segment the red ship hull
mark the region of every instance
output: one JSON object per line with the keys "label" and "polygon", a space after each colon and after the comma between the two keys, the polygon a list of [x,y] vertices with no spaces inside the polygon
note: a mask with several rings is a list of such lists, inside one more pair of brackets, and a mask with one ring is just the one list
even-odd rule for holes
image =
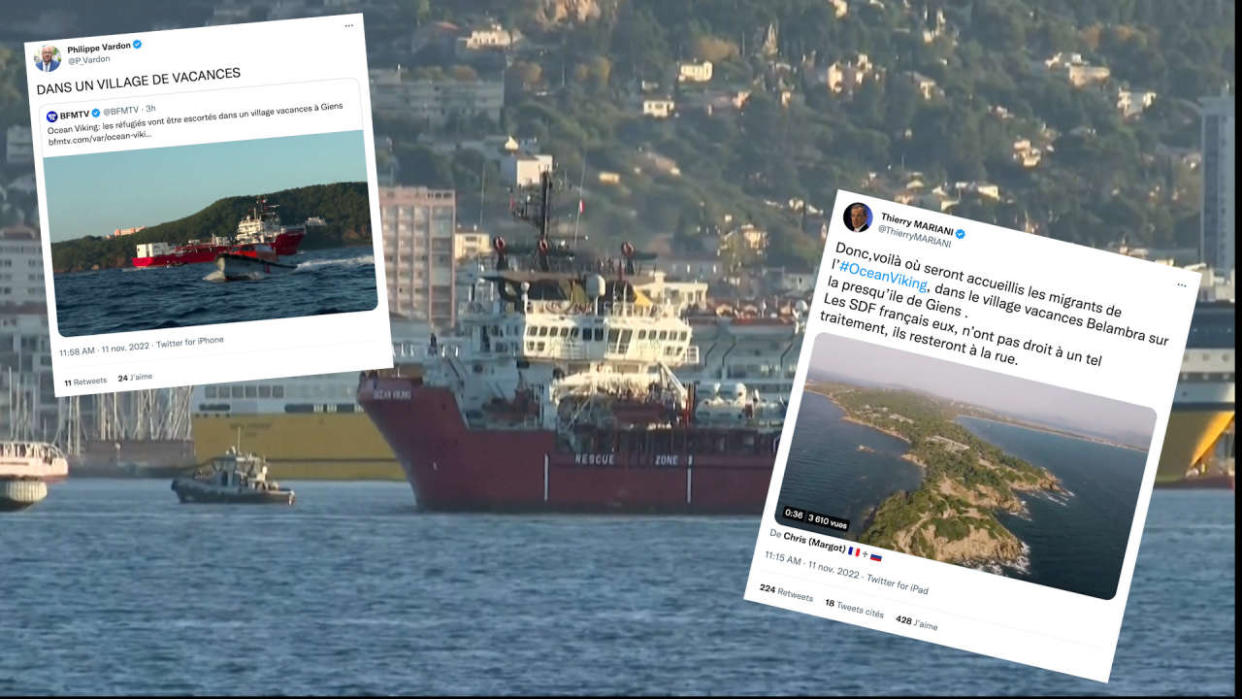
{"label": "red ship hull", "polygon": [[421,379],[404,377],[363,377],[357,398],[399,459],[421,509],[444,511],[552,511],[637,513],[757,514],[762,511],[774,462],[773,436],[765,436],[755,453],[696,453],[686,448],[655,453],[630,450],[573,453],[558,449],[555,432],[544,430],[471,430],[463,419],[454,395],[446,388],[421,385]]}
{"label": "red ship hull", "polygon": [[[227,252],[239,252],[240,246],[212,245],[190,245],[178,247],[173,253],[148,257],[133,257],[132,264],[136,267],[169,267],[203,263],[213,263],[219,254]],[[288,256],[296,253],[305,234],[305,228],[292,228],[284,231],[273,240],[271,245],[277,255]]]}
{"label": "red ship hull", "polygon": [[297,252],[300,243],[305,236],[305,228],[290,228],[279,234],[271,244],[277,255],[285,256],[292,255]]}
{"label": "red ship hull", "polygon": [[228,246],[199,246],[193,250],[149,257],[136,257],[131,260],[135,267],[167,267],[201,263],[209,263],[214,261],[216,255],[227,250]]}

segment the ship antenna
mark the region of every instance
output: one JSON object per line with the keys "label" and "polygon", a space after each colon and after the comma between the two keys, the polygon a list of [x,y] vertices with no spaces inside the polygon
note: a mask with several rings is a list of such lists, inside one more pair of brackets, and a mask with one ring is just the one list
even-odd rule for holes
{"label": "ship antenna", "polygon": [[547,255],[549,247],[548,235],[551,224],[552,200],[552,174],[550,170],[544,170],[540,175],[539,193],[536,198],[529,194],[525,195],[520,202],[513,206],[513,215],[518,219],[526,222],[536,227],[538,231],[537,246],[540,268],[544,272],[549,270]]}
{"label": "ship antenna", "polygon": [[549,270],[547,255],[549,247],[548,236],[551,214],[551,196],[552,184],[551,173],[546,170],[540,173],[540,210],[538,218],[539,226],[539,237],[537,243],[540,269],[545,272]]}
{"label": "ship antenna", "polygon": [[[580,152],[582,159],[582,163],[579,186],[578,187],[578,204],[575,217],[573,237],[573,245],[576,250],[579,226],[584,207],[583,190],[585,181],[586,159],[585,151]],[[586,147],[584,142],[583,147]]]}

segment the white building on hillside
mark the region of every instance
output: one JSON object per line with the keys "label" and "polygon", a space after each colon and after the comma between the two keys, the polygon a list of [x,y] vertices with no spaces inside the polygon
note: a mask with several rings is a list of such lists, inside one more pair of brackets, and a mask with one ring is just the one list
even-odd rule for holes
{"label": "white building on hillside", "polygon": [[713,71],[713,64],[709,61],[705,60],[700,63],[679,63],[678,68],[678,81],[698,83],[708,82],[712,79]]}
{"label": "white building on hillside", "polygon": [[540,180],[541,173],[552,171],[554,162],[552,155],[544,154],[519,153],[506,154],[501,161],[501,174],[505,182],[513,186],[522,187],[537,185]]}
{"label": "white building on hillside", "polygon": [[676,108],[674,100],[666,98],[653,98],[651,99],[643,99],[641,105],[641,111],[644,116],[661,119],[667,118],[673,114]]}

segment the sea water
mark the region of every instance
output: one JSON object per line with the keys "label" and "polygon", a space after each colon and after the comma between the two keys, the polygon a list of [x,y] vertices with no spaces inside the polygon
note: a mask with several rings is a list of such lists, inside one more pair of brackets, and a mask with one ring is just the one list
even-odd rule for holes
{"label": "sea water", "polygon": [[214,262],[167,268],[125,268],[55,275],[54,283],[59,331],[63,336],[74,336],[327,314],[372,310],[377,304],[374,260],[370,247],[348,247],[308,251],[279,259],[284,263],[298,265],[296,271],[256,280],[221,283],[208,281],[204,278],[216,270]]}
{"label": "sea water", "polygon": [[855,540],[866,527],[871,511],[896,491],[914,491],[922,482],[922,468],[900,457],[910,449],[908,443],[870,427],[842,420],[846,413],[826,396],[807,391],[803,395],[778,503],[850,521],[849,529],[842,532],[829,532],[823,528],[803,527],[796,522],[781,519],[787,524]]}
{"label": "sea water", "polygon": [[957,421],[977,436],[1011,454],[1052,472],[1072,494],[1068,497],[1049,497],[1044,494],[1023,494],[1030,516],[999,515],[1000,522],[1030,547],[1029,573],[1014,575],[1036,583],[1106,599],[1115,595],[1147,456],[1147,452],[1098,443],[1054,433],[963,416]]}
{"label": "sea water", "polygon": [[1106,685],[743,601],[742,597],[758,528],[757,517],[539,516],[418,514],[407,484],[378,482],[290,482],[299,500],[290,506],[180,505],[166,480],[72,479],[52,487],[48,500],[28,510],[0,516],[0,694],[137,693],[550,693],[1035,694],[1233,693],[1235,676],[1234,501],[1231,491],[1156,491],[1146,527],[1111,682]]}

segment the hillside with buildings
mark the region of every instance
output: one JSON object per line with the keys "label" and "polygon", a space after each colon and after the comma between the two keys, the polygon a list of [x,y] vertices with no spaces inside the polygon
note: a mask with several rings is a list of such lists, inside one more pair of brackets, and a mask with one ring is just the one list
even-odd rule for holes
{"label": "hillside with buildings", "polygon": [[[708,280],[714,297],[744,299],[809,293],[836,190],[842,188],[1176,264],[1206,263],[1227,280],[1233,267],[1233,3],[1203,2],[1174,7],[1156,1],[742,0],[726,3],[665,2],[656,0],[281,0],[189,0],[178,4],[134,1],[107,6],[58,0],[12,9],[13,22],[0,30],[0,131],[6,139],[0,181],[0,225],[37,220],[20,39],[37,27],[40,35],[186,27],[359,11],[365,14],[377,164],[386,199],[415,218],[399,258],[389,259],[391,292],[409,297],[399,312],[444,318],[460,262],[487,252],[492,235],[527,236],[508,211],[516,189],[534,184],[544,170],[557,173],[556,232],[608,253],[629,239],[672,274]],[[124,221],[144,235],[159,221]]]}
{"label": "hillside with buildings", "polygon": [[[1003,3],[866,0],[742,2],[719,6],[634,0],[590,4],[584,20],[545,21],[547,3],[419,3],[414,35],[384,44],[393,62],[372,61],[377,125],[394,182],[458,189],[463,218],[494,226],[503,221],[507,187],[525,181],[515,171],[543,167],[537,156],[555,163],[571,191],[567,212],[585,199],[580,226],[602,239],[632,236],[677,256],[724,256],[735,269],[750,264],[721,239],[748,224],[769,234],[759,256],[775,264],[808,264],[816,259],[823,217],[839,186],[1070,240],[1194,262],[1199,253],[1199,99],[1231,84],[1232,5],[1202,2],[1187,12],[1156,3]],[[520,143],[511,153],[485,144],[511,135]]]}

